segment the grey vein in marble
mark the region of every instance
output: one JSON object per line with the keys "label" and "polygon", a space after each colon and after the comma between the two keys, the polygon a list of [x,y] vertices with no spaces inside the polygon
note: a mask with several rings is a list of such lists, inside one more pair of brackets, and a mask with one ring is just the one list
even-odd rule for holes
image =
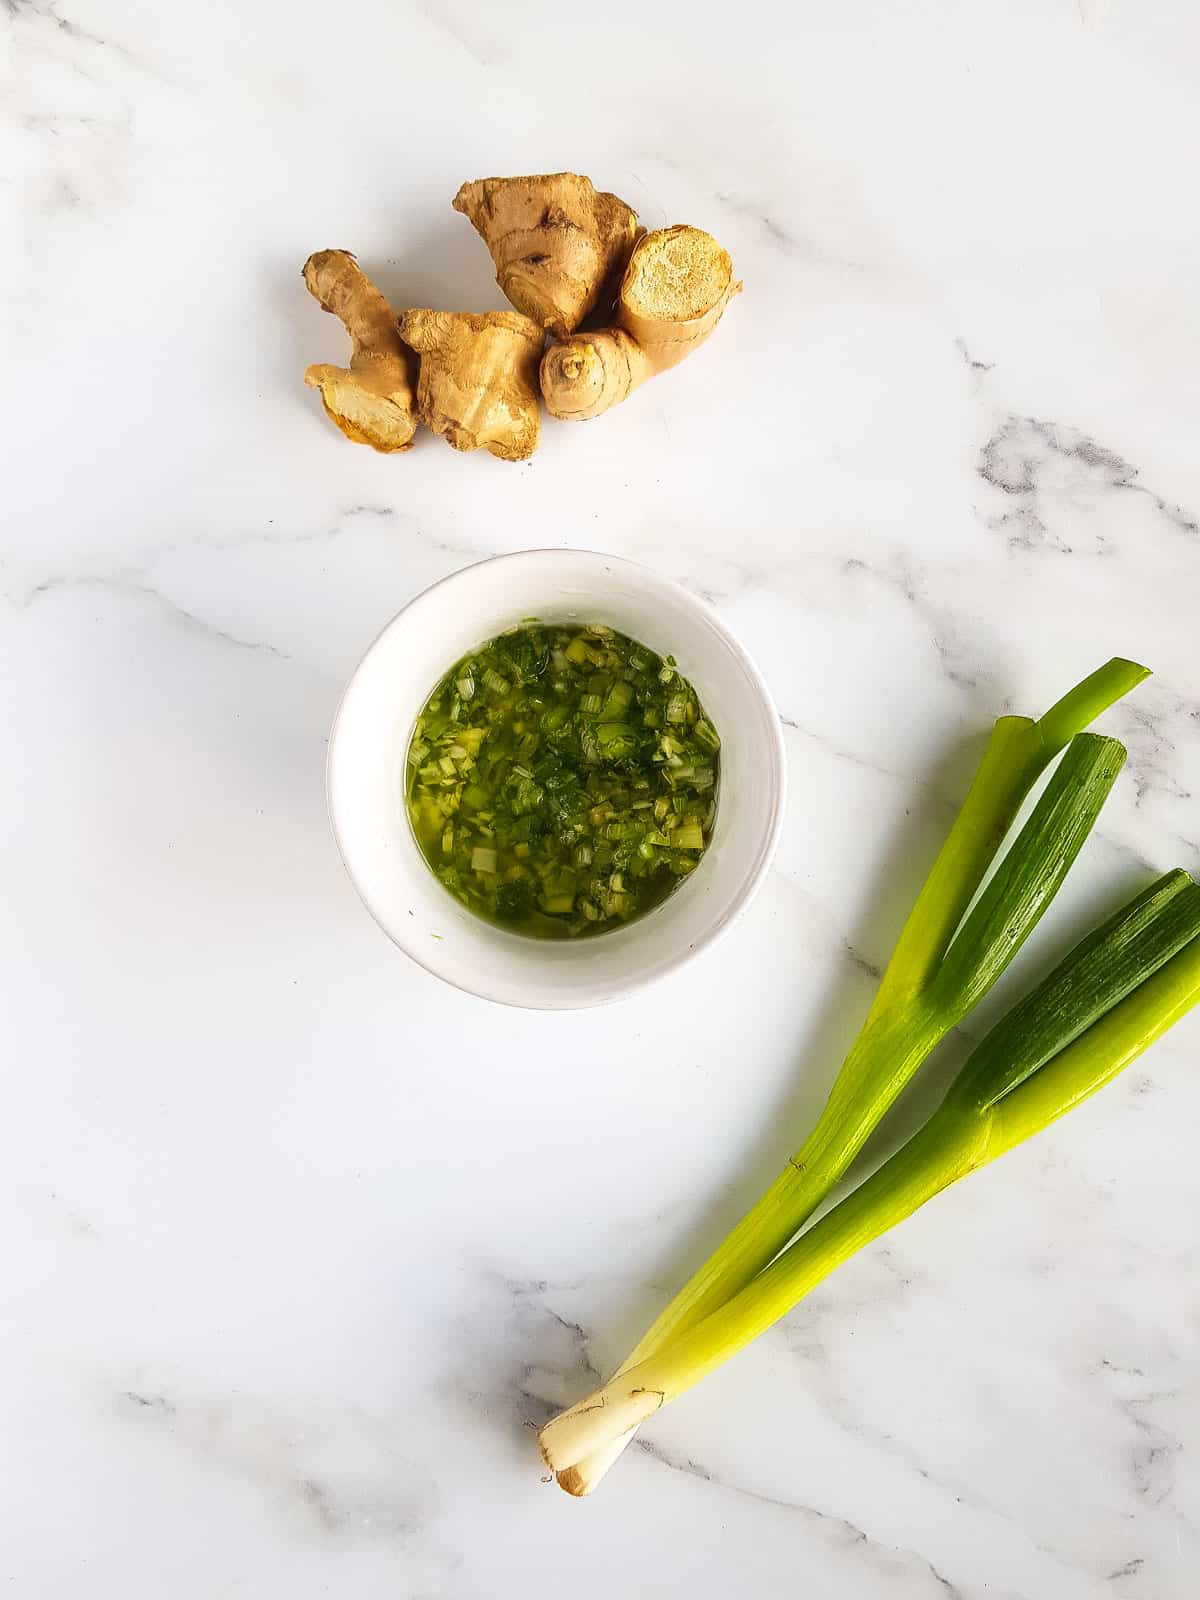
{"label": "grey vein in marble", "polygon": [[[134,1420],[159,1429],[164,1442],[187,1453],[206,1466],[247,1479],[284,1509],[298,1508],[314,1530],[347,1543],[382,1542],[403,1547],[424,1531],[439,1499],[434,1485],[413,1470],[399,1451],[405,1430],[366,1415],[307,1404],[302,1414],[291,1415],[276,1405],[241,1393],[207,1395],[199,1398],[128,1387],[119,1396]],[[344,1444],[356,1441],[359,1459],[349,1470],[344,1464]]]}
{"label": "grey vein in marble", "polygon": [[841,1515],[767,1494],[721,1477],[692,1457],[678,1455],[646,1436],[644,1429],[634,1441],[637,1448],[663,1466],[760,1505],[793,1514],[803,1519],[823,1536],[832,1535],[836,1546],[859,1549],[873,1565],[881,1566],[875,1577],[885,1576],[897,1557],[903,1563],[911,1563],[928,1574],[938,1586],[937,1593],[955,1600],[965,1600],[964,1591],[954,1584],[925,1557],[916,1552],[878,1542],[856,1523]]}
{"label": "grey vein in marble", "polygon": [[180,621],[204,636],[248,651],[264,653],[283,661],[295,660],[290,654],[267,641],[249,640],[230,633],[185,608],[151,584],[112,575],[108,577],[51,578],[35,585],[20,609],[25,609],[42,596],[63,591],[92,589],[127,596],[151,599],[170,617]]}
{"label": "grey vein in marble", "polygon": [[[1050,531],[1039,503],[1049,462],[1057,459],[1074,467],[1082,481],[1104,489],[1133,492],[1145,496],[1170,525],[1191,538],[1200,534],[1200,522],[1182,507],[1171,503],[1138,481],[1138,468],[1075,428],[1031,416],[1007,415],[982,448],[978,468],[981,479],[1018,503],[1012,508],[988,520],[991,527],[1004,534],[1010,550],[1034,551],[1048,548],[1062,554],[1076,553],[1076,543]],[[1107,536],[1096,534],[1096,554],[1112,555],[1115,547]]]}

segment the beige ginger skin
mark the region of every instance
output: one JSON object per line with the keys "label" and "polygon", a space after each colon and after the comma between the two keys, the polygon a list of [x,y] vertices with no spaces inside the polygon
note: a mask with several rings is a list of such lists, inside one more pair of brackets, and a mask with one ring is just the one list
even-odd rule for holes
{"label": "beige ginger skin", "polygon": [[597,306],[604,310],[639,232],[635,212],[614,194],[598,192],[587,178],[572,172],[538,176],[481,179],[461,185],[452,207],[468,217],[488,246],[496,268],[497,281],[510,302],[556,338],[567,337]]}
{"label": "beige ginger skin", "polygon": [[400,338],[395,313],[380,291],[362,271],[353,255],[343,250],[324,250],[311,255],[302,270],[305,283],[322,308],[341,319],[353,343],[349,368],[323,364],[308,367],[304,383],[319,390],[328,415],[348,438],[387,454],[410,449],[416,428],[417,361]]}
{"label": "beige ginger skin", "polygon": [[537,449],[540,435],[539,390],[551,415],[561,420],[588,420],[614,407],[650,378],[680,363],[712,334],[731,298],[741,290],[728,254],[709,233],[686,225],[641,233],[634,210],[615,195],[596,190],[588,178],[567,172],[537,176],[479,179],[462,185],[452,205],[474,224],[491,253],[498,282],[517,310],[475,313],[413,308],[397,314],[347,251],[317,251],[304,266],[304,281],[322,307],[341,319],[353,343],[349,366],[310,365],[304,381],[319,390],[327,413],[347,438],[386,453],[408,450],[419,422],[461,451],[484,449],[503,460],[524,461]]}
{"label": "beige ginger skin", "polygon": [[644,235],[634,248],[620,286],[614,326],[595,332],[580,333],[550,346],[542,360],[540,374],[543,397],[551,414],[562,420],[587,420],[600,415],[628,397],[644,381],[678,364],[709,337],[741,283],[734,280],[731,258],[711,235],[692,227],[676,226]]}
{"label": "beige ginger skin", "polygon": [[405,312],[400,321],[401,336],[421,357],[417,404],[419,420],[458,451],[485,449],[501,459],[513,461],[529,458],[537,447],[540,432],[537,375],[544,335],[539,325],[518,312],[458,313],[416,309]]}

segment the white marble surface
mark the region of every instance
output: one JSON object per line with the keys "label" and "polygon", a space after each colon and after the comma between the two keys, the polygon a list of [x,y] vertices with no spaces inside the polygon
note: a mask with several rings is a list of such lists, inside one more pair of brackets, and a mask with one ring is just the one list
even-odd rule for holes
{"label": "white marble surface", "polygon": [[[20,1600],[205,1600],[260,1596],[492,1600],[561,1588],[577,1596],[818,1596],[825,1600],[1185,1600],[1200,1564],[1199,1022],[1192,1021],[1084,1111],[937,1203],[837,1275],[806,1307],[659,1420],[591,1502],[542,1486],[528,1426],[602,1370],[783,1159],[813,1116],[988,722],[1003,707],[1036,710],[1109,653],[1147,658],[1158,676],[1106,721],[1132,754],[1096,837],[1036,944],[1041,959],[1156,866],[1197,865],[1200,736],[1196,95],[1200,23],[1185,0],[1093,0],[660,8],[258,0],[6,0],[3,37],[4,514],[0,521],[5,1106],[0,1143],[2,1385],[0,1579]],[[511,1014],[450,993],[400,958],[362,911],[337,863],[322,808],[323,743],[340,685],[377,627],[423,585],[480,555],[548,541],[632,553],[712,597],[763,665],[787,722],[793,797],[780,861],[754,910],[717,953],[648,995],[588,1017]],[[402,304],[498,305],[485,252],[448,202],[463,178],[567,165],[592,173],[657,223],[695,221],[729,245],[747,289],[708,349],[601,423],[548,427],[531,465],[457,457],[431,437],[397,460],[349,447],[325,423],[300,371],[345,348],[298,278],[311,248],[352,247]]]}

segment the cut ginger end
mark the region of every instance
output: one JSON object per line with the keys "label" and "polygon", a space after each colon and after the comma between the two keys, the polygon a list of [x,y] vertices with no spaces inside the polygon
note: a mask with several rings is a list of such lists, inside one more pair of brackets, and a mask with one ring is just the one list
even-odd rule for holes
{"label": "cut ginger end", "polygon": [[342,321],[353,345],[348,368],[327,364],[310,366],[305,373],[305,383],[320,390],[326,413],[347,438],[388,454],[410,449],[416,427],[416,358],[400,339],[394,312],[381,292],[362,271],[352,253],[342,250],[323,250],[311,255],[302,270],[305,284],[324,309]]}
{"label": "cut ginger end", "polygon": [[679,324],[707,314],[730,291],[733,264],[728,253],[708,233],[689,227],[673,227],[647,237],[640,249],[634,252],[620,291],[621,302],[631,315]]}
{"label": "cut ginger end", "polygon": [[385,394],[372,394],[360,374],[353,374],[332,365],[310,366],[305,373],[305,384],[319,389],[325,411],[345,437],[356,443],[367,445],[381,453],[400,453],[412,448],[414,427],[412,415]]}
{"label": "cut ginger end", "polygon": [[677,365],[712,335],[729,301],[742,287],[733,277],[732,259],[711,235],[693,227],[675,226],[645,235],[635,246],[620,285],[614,326],[551,344],[540,366],[541,391],[548,411],[561,420],[590,420],[619,404],[648,379]]}

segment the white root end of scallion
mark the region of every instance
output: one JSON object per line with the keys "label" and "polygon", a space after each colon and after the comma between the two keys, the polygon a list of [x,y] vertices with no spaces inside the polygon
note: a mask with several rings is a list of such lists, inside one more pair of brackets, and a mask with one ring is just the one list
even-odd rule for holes
{"label": "white root end of scallion", "polygon": [[575,1497],[582,1497],[591,1493],[615,1463],[636,1434],[635,1427],[599,1449],[593,1451],[571,1466],[557,1473],[557,1481],[561,1489]]}
{"label": "white root end of scallion", "polygon": [[556,1474],[576,1465],[599,1449],[615,1445],[619,1454],[625,1443],[625,1436],[665,1404],[666,1397],[662,1390],[640,1389],[608,1396],[605,1391],[597,1391],[547,1423],[538,1434],[539,1449],[543,1460]]}

